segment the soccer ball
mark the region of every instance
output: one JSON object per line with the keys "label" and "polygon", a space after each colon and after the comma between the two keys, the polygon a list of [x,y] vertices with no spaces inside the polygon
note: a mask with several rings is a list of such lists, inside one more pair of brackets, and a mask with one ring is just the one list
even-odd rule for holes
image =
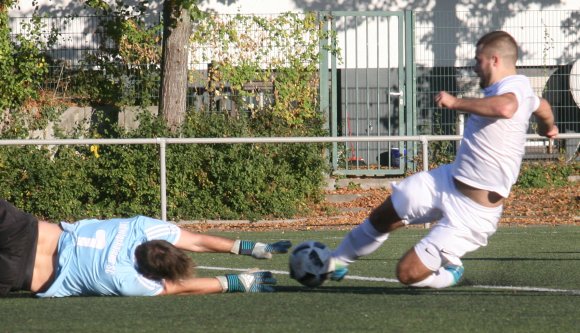
{"label": "soccer ball", "polygon": [[306,241],[295,247],[289,258],[289,263],[290,277],[296,280],[303,285],[309,287],[319,287],[327,278],[329,273],[325,272],[331,256],[331,250],[324,244],[317,241]]}

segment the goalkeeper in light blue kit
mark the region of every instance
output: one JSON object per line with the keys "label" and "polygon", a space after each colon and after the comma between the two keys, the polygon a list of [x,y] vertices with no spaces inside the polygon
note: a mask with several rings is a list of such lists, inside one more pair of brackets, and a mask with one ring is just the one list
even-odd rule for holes
{"label": "goalkeeper in light blue kit", "polygon": [[273,292],[276,281],[270,271],[252,271],[215,277],[199,278],[193,275],[194,266],[190,257],[183,251],[227,253],[252,256],[258,259],[269,259],[276,253],[286,253],[291,246],[290,241],[281,241],[271,244],[193,233],[180,228],[174,224],[143,216],[105,220],[87,219],[72,224],[66,223],[55,224],[40,221],[16,208],[4,200],[0,200],[0,239],[10,239],[10,246],[0,246],[0,257],[3,271],[0,278],[3,293],[20,290],[32,291],[39,297],[59,297],[89,295],[146,296],[181,294],[206,294],[228,292]]}
{"label": "goalkeeper in light blue kit", "polygon": [[517,74],[516,67],[518,48],[515,40],[507,32],[495,31],[482,36],[476,44],[475,67],[484,94],[484,98],[457,98],[443,91],[435,96],[435,102],[438,107],[463,111],[469,114],[463,139],[454,162],[426,172],[419,172],[394,185],[392,195],[382,204],[373,210],[368,219],[348,233],[332,255],[325,268],[332,280],[341,280],[348,271],[348,266],[358,258],[372,253],[386,241],[390,233],[406,225],[437,222],[427,235],[402,257],[397,266],[397,277],[401,283],[416,287],[445,288],[456,284],[462,277],[464,270],[460,257],[487,245],[488,239],[496,230],[502,211],[503,204],[517,178],[522,160],[530,117],[534,115],[537,121],[537,133],[548,138],[555,138],[558,134],[551,107],[547,101],[535,95],[528,78]]}

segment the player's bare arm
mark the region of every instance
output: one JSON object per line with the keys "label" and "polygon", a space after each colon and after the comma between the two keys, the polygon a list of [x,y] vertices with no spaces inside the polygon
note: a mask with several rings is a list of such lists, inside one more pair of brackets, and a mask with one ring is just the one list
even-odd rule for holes
{"label": "player's bare arm", "polygon": [[228,253],[234,244],[234,240],[222,237],[202,234],[195,233],[182,229],[180,237],[175,246],[180,249],[195,252],[205,252]]}
{"label": "player's bare arm", "polygon": [[273,254],[287,253],[289,249],[292,245],[290,241],[284,240],[269,244],[246,240],[237,240],[216,236],[193,233],[182,229],[181,235],[175,246],[180,249],[195,252],[207,252],[230,253],[242,255],[248,255],[258,259],[270,259]]}
{"label": "player's bare arm", "polygon": [[553,138],[557,136],[559,132],[558,128],[555,124],[552,109],[548,101],[542,98],[541,97],[539,108],[533,113],[536,117],[538,126],[537,130],[538,134],[549,138]]}
{"label": "player's bare arm", "polygon": [[237,293],[242,292],[246,293],[273,292],[277,282],[270,271],[250,270],[239,274],[228,274],[211,278],[200,278],[192,277],[175,281],[167,280],[163,280],[164,288],[161,295],[188,295],[199,294],[230,293]]}
{"label": "player's bare arm", "polygon": [[434,97],[437,107],[461,111],[481,116],[508,119],[514,115],[518,107],[518,103],[516,97],[511,93],[496,96],[481,98],[458,98],[444,91],[442,91]]}
{"label": "player's bare arm", "polygon": [[164,287],[163,291],[160,295],[196,295],[207,294],[222,293],[223,289],[218,279],[213,277],[205,278],[197,278],[193,277],[191,278],[185,279],[177,281],[164,281]]}

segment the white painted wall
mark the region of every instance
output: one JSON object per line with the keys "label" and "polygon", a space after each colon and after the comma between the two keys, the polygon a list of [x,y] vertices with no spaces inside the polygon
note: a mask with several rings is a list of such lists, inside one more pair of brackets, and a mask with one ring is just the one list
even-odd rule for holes
{"label": "white painted wall", "polygon": [[[84,0],[16,0],[17,3],[9,12],[11,16],[26,16],[31,15],[34,10],[33,4],[36,3],[40,13],[71,15],[80,15],[92,12],[86,8]],[[153,10],[158,10],[159,8],[160,1],[150,1],[150,8]],[[127,0],[126,3],[130,5],[138,3],[138,1],[132,0]],[[106,0],[107,3],[114,4],[115,0]]]}
{"label": "white painted wall", "polygon": [[[519,65],[524,66],[558,65],[570,63],[580,56],[580,46],[574,44],[579,38],[580,17],[572,21],[574,33],[567,35],[561,25],[576,11],[580,11],[580,0],[513,0],[509,1],[455,0],[253,0],[199,0],[202,9],[223,14],[273,14],[291,11],[297,12],[327,10],[338,11],[399,11],[409,9],[417,12],[416,48],[416,60],[419,65],[432,66],[469,66],[473,57],[473,44],[478,35],[490,29],[504,29],[512,33],[521,46],[522,54]],[[364,20],[355,23],[350,19],[339,30],[339,42],[341,47],[347,50],[343,57],[346,61],[339,67],[357,68],[372,67],[392,67],[398,63],[398,51],[394,43],[399,33],[396,22],[383,20],[369,22],[369,32]],[[37,0],[40,12],[55,15],[80,15],[88,13],[81,0]],[[10,16],[24,16],[32,14],[32,0],[20,0],[17,8],[11,9]],[[151,15],[158,17],[160,10],[160,1],[150,1]],[[377,28],[381,36],[377,42]],[[364,52],[368,43],[370,52]],[[136,0],[126,0],[129,5]]]}
{"label": "white painted wall", "polygon": [[[233,14],[237,13],[248,14],[273,14],[291,11],[324,10],[344,11],[349,10],[363,11],[368,10],[384,10],[395,11],[408,9],[429,11],[434,10],[448,10],[467,11],[475,4],[483,3],[481,7],[490,11],[497,10],[503,1],[457,0],[199,0],[201,7],[205,10],[209,10],[224,14]],[[11,15],[29,15],[33,9],[32,2],[37,2],[40,8],[46,10],[68,12],[72,10],[81,11],[83,7],[83,0],[19,0],[16,8],[11,9]],[[527,10],[580,10],[580,2],[576,0],[513,0],[506,4],[511,9],[520,11]],[[157,9],[162,1],[158,0],[149,1],[151,9]],[[124,3],[136,3],[136,0],[128,0]],[[106,0],[113,5],[113,0]]]}

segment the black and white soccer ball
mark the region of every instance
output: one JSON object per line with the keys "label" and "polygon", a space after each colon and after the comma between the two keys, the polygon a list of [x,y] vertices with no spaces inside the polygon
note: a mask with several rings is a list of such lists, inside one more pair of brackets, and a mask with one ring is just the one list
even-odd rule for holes
{"label": "black and white soccer ball", "polygon": [[290,277],[296,280],[303,285],[309,287],[317,287],[323,284],[328,277],[329,273],[326,272],[326,268],[331,257],[331,250],[323,243],[316,241],[306,241],[295,247],[289,258],[289,263]]}

